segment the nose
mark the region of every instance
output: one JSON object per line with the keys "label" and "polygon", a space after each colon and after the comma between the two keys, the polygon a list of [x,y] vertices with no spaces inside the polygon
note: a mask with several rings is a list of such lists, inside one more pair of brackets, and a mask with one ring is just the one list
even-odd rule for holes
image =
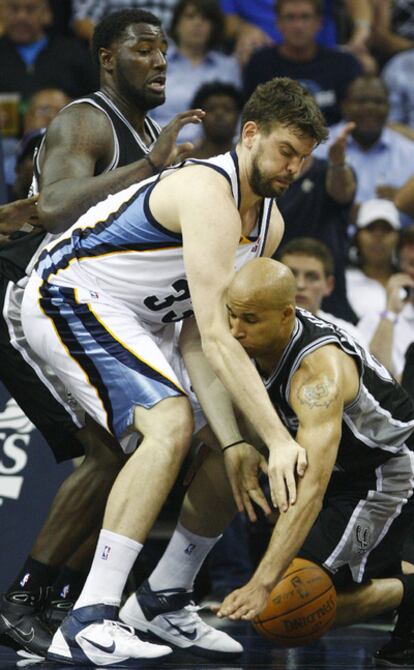
{"label": "nose", "polygon": [[156,54],[154,58],[154,66],[161,69],[165,69],[167,64],[166,56],[164,54],[161,50],[157,50]]}
{"label": "nose", "polygon": [[232,335],[235,339],[239,340],[244,336],[242,326],[240,321],[241,320],[232,318],[230,322],[230,330]]}
{"label": "nose", "polygon": [[303,161],[304,159],[298,156],[297,156],[290,158],[287,168],[287,170],[291,176],[295,176],[298,175],[302,167]]}

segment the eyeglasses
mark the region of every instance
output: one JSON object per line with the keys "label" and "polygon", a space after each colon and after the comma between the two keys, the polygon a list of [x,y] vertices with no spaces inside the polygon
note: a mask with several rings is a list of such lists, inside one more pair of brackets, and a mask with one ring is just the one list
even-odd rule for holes
{"label": "eyeglasses", "polygon": [[312,20],[317,18],[315,14],[310,13],[292,14],[288,13],[283,15],[279,16],[279,21],[284,21],[292,23],[292,22],[296,21],[309,22]]}

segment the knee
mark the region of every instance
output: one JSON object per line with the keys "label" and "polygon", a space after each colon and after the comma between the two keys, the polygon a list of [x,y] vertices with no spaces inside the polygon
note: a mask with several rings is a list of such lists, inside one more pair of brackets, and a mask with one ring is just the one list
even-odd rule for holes
{"label": "knee", "polygon": [[159,447],[169,451],[177,457],[179,455],[184,457],[189,448],[194,428],[193,413],[189,402],[183,398],[174,398],[163,401],[150,410],[142,410],[142,408],[136,408],[135,419],[135,428],[143,434],[144,438],[149,438],[156,443]]}

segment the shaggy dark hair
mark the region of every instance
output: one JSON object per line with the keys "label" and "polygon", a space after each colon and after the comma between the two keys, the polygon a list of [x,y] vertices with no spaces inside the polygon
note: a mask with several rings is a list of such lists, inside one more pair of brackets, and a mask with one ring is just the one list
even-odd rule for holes
{"label": "shaggy dark hair", "polygon": [[277,124],[299,130],[300,135],[312,138],[319,144],[327,139],[328,133],[325,119],[312,94],[298,82],[286,77],[276,77],[263,84],[258,85],[256,89],[245,104],[241,118],[241,128],[247,121],[254,121],[263,132],[270,132],[273,126]]}

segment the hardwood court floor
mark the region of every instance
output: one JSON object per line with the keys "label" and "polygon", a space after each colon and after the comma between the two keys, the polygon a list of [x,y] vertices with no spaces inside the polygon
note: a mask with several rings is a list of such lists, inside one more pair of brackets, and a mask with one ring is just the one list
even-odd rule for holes
{"label": "hardwood court floor", "polygon": [[[225,630],[237,638],[244,646],[245,652],[238,660],[227,663],[211,662],[180,652],[175,652],[163,662],[137,663],[136,669],[177,670],[361,670],[375,667],[372,661],[372,654],[387,640],[392,627],[391,619],[379,619],[368,623],[328,632],[324,638],[315,643],[296,649],[280,649],[259,637],[247,623],[232,623],[219,621],[214,617],[214,624]],[[37,670],[82,670],[73,666],[44,662],[28,665],[13,652],[4,647],[0,647],[0,670],[16,670],[25,668]],[[206,620],[213,622],[207,615]]]}

